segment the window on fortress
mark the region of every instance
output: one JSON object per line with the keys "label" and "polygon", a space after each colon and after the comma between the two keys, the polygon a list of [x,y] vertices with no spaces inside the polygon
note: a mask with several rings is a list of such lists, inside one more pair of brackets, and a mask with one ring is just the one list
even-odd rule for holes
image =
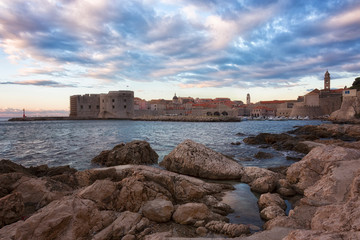
{"label": "window on fortress", "polygon": [[115,102],[115,99],[112,99],[112,102]]}
{"label": "window on fortress", "polygon": [[114,109],[115,107],[113,104],[112,108]]}
{"label": "window on fortress", "polygon": [[83,109],[83,105],[82,106],[81,104],[80,109]]}
{"label": "window on fortress", "polygon": [[124,105],[124,109],[126,109],[126,105]]}
{"label": "window on fortress", "polygon": [[97,104],[96,109],[99,109],[99,105],[98,106]]}
{"label": "window on fortress", "polygon": [[126,99],[124,99],[124,102],[126,102]]}
{"label": "window on fortress", "polygon": [[91,109],[91,105],[89,105],[89,109]]}

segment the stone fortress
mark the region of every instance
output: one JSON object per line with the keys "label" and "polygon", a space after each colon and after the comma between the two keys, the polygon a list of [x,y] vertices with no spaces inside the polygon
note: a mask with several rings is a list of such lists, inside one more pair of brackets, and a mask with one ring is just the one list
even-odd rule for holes
{"label": "stone fortress", "polygon": [[330,74],[327,70],[324,76],[324,90],[315,89],[303,96],[299,96],[296,100],[284,100],[262,101],[255,103],[251,103],[249,93],[246,95],[246,104],[239,100],[232,101],[230,98],[214,98],[216,99],[205,98],[179,97],[175,94],[172,100],[159,99],[155,99],[148,101],[135,97],[133,91],[111,91],[106,94],[95,94],[75,95],[70,97],[70,118],[85,119],[125,119],[142,118],[158,116],[179,116],[214,117],[227,116],[231,117],[246,116],[256,118],[269,118],[273,117],[284,118],[300,118],[304,117],[315,118],[329,115],[335,111],[340,109],[344,98],[357,94],[351,89],[330,89]]}
{"label": "stone fortress", "polygon": [[111,91],[106,94],[96,94],[74,95],[70,97],[70,118],[85,118],[94,119],[98,118],[103,119],[129,119],[133,118],[134,114],[134,91]]}

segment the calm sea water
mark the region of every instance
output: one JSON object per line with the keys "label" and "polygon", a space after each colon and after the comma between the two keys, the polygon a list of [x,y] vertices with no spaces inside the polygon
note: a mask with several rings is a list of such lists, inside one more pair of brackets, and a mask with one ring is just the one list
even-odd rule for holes
{"label": "calm sea water", "polygon": [[[144,140],[149,142],[151,146],[159,155],[159,162],[180,143],[186,139],[190,139],[203,144],[217,151],[230,156],[247,166],[254,166],[265,167],[291,165],[291,161],[286,160],[287,155],[298,155],[293,152],[278,152],[271,148],[261,149],[256,146],[247,145],[242,142],[245,137],[263,132],[272,133],[281,133],[291,130],[295,126],[310,125],[318,125],[322,121],[255,121],[207,123],[164,122],[95,120],[89,121],[55,121],[33,122],[8,122],[0,118],[0,159],[8,159],[25,166],[30,166],[44,164],[51,166],[68,165],[77,169],[82,170],[97,167],[91,164],[91,159],[97,155],[103,150],[112,148],[119,143],[135,140]],[[250,190],[247,184],[232,182],[236,190],[226,193],[223,201],[227,203],[236,211],[228,216],[231,223],[253,224],[261,229],[263,222],[260,217],[257,205],[257,198]],[[274,157],[266,160],[257,160],[252,157],[260,150],[272,153]],[[234,145],[230,143],[241,141],[241,145]],[[244,157],[252,161],[241,161]],[[236,134],[241,132],[245,136],[240,136]]]}
{"label": "calm sea water", "polygon": [[[277,152],[270,148],[261,150],[272,153],[275,157],[265,160],[256,160],[252,156],[259,151],[258,147],[244,144],[232,146],[231,142],[242,141],[245,137],[263,132],[274,133],[281,133],[292,129],[296,126],[312,124],[313,125],[320,124],[320,121],[254,121],[207,123],[177,122],[120,121],[116,120],[90,120],[88,121],[50,121],[28,122],[14,122],[0,121],[0,159],[8,159],[25,166],[30,166],[44,164],[51,166],[68,165],[80,170],[92,168],[91,159],[97,155],[103,150],[112,148],[122,142],[129,142],[133,140],[144,140],[149,142],[151,146],[159,155],[159,161],[180,143],[186,139],[190,139],[203,144],[215,150],[238,160],[245,158],[253,161],[242,161],[242,165],[265,167],[287,165],[293,163],[285,159],[287,155],[296,155],[296,153],[286,152]],[[237,132],[246,136],[236,136]]]}

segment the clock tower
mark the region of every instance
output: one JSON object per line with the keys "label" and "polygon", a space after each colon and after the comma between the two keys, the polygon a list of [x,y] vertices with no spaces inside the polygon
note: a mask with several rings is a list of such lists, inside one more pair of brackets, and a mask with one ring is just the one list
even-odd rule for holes
{"label": "clock tower", "polygon": [[330,74],[327,70],[324,77],[324,90],[326,91],[330,91]]}

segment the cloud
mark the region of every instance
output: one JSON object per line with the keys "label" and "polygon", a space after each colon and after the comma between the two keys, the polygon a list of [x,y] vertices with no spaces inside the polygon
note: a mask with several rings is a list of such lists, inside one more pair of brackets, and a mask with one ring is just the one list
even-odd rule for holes
{"label": "cloud", "polygon": [[54,87],[76,87],[76,85],[68,84],[63,84],[55,81],[49,80],[25,80],[27,81],[23,81],[5,82],[0,82],[0,84],[7,85],[32,85],[37,86]]}
{"label": "cloud", "polygon": [[56,80],[19,81],[0,83],[60,87],[74,87],[74,85],[63,83],[69,77],[94,79],[103,82],[139,81],[174,82],[183,88],[197,88],[231,86],[296,87],[303,77],[317,75],[329,69],[330,72],[359,73],[360,51],[360,3],[351,0],[343,1],[328,0],[324,2],[312,1],[294,1],[280,0],[254,1],[186,0],[180,1],[126,0],[122,1],[88,0],[64,0],[48,1],[34,0],[25,4],[23,0],[4,0],[0,5],[0,47],[14,61],[32,61],[40,64],[20,70],[20,76],[35,79],[40,75],[48,75]]}

